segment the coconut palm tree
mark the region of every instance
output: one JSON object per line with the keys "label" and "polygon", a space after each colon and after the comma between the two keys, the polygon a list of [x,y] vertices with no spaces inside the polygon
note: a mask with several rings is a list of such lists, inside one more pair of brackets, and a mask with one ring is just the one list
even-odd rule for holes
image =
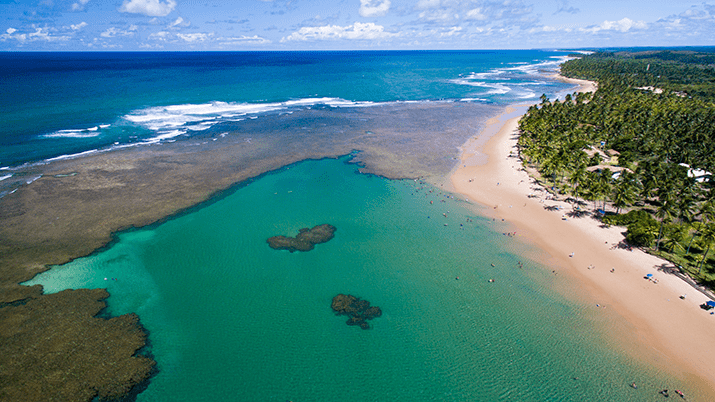
{"label": "coconut palm tree", "polygon": [[706,247],[705,254],[704,252],[702,260],[700,263],[698,269],[698,274],[700,274],[703,265],[707,259],[707,256],[711,247],[715,241],[715,222],[707,222],[704,227],[702,231],[700,240]]}
{"label": "coconut palm tree", "polygon": [[686,237],[688,233],[689,229],[686,225],[674,224],[676,225],[669,225],[666,229],[666,239],[664,242],[663,247],[670,252],[675,252],[677,248],[683,251],[686,249],[682,246],[682,242]]}
{"label": "coconut palm tree", "polygon": [[667,199],[661,200],[661,204],[658,208],[656,212],[656,216],[660,221],[660,227],[655,249],[657,251],[658,251],[663,232],[664,225],[672,219],[673,211],[673,202],[669,198],[665,198]]}
{"label": "coconut palm tree", "polygon": [[633,175],[624,170],[616,181],[613,190],[613,204],[617,209],[616,214],[620,213],[621,208],[632,205],[636,199],[636,188]]}

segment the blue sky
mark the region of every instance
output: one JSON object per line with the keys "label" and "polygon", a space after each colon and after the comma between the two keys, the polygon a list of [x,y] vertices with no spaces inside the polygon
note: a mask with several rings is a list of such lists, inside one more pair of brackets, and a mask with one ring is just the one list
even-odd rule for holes
{"label": "blue sky", "polygon": [[0,51],[21,50],[266,50],[371,49],[507,49],[651,46],[715,46],[715,2],[671,0],[497,0],[155,0],[0,0]]}

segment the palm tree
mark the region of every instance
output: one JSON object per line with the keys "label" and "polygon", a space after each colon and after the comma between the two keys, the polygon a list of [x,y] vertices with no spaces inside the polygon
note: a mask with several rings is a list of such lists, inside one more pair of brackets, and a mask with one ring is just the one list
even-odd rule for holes
{"label": "palm tree", "polygon": [[594,212],[597,208],[596,201],[598,199],[597,180],[596,173],[590,172],[586,172],[585,177],[579,186],[580,191],[582,195],[586,200],[594,202]]}
{"label": "palm tree", "polygon": [[672,203],[670,199],[667,198],[663,200],[661,205],[656,212],[656,217],[659,218],[661,222],[657,241],[655,250],[658,251],[660,243],[662,236],[664,224],[672,219],[672,215],[673,211],[672,207]]}
{"label": "palm tree", "polygon": [[609,194],[611,194],[612,182],[612,174],[609,168],[604,168],[598,176],[596,185],[598,198],[601,198],[603,201],[603,208],[605,212],[605,209]]}
{"label": "palm tree", "polygon": [[663,247],[671,252],[671,253],[676,251],[676,249],[685,250],[681,242],[685,239],[689,230],[687,226],[679,224],[674,225],[670,225],[666,229],[667,236],[665,241]]}
{"label": "palm tree", "polygon": [[701,227],[702,223],[697,221],[691,223],[690,227],[695,230],[695,232],[692,236],[689,242],[688,246],[686,250],[686,255],[689,254],[690,249],[693,242],[699,234],[699,231]]}
{"label": "palm tree", "polygon": [[616,214],[620,213],[621,208],[629,206],[634,203],[636,198],[635,185],[631,174],[626,171],[623,171],[618,179],[615,183],[613,194],[613,204],[617,209]]}
{"label": "palm tree", "polygon": [[707,256],[712,245],[715,241],[715,222],[707,222],[701,234],[701,241],[706,245],[706,249],[704,255],[703,253],[703,258],[699,265],[698,270],[698,274],[700,274],[703,265],[707,259]]}

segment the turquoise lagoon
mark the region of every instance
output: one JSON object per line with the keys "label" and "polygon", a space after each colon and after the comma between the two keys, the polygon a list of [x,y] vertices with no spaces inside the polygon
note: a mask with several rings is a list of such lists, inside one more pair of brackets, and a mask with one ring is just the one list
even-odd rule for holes
{"label": "turquoise lagoon", "polygon": [[[467,202],[415,180],[391,180],[364,174],[346,158],[300,162],[242,184],[207,203],[153,226],[119,233],[112,244],[94,254],[54,268],[27,283],[44,285],[46,293],[69,288],[108,288],[108,313],[114,315],[136,312],[151,336],[146,351],[158,361],[158,371],[137,401],[647,401],[659,396],[656,391],[669,386],[662,374],[612,350],[594,318],[604,310],[567,299],[554,288],[566,286],[566,279],[522,256],[534,251],[503,234],[502,223],[478,216]],[[337,226],[335,238],[309,252],[276,251],[268,247],[266,238],[276,235],[296,235],[299,229],[325,223]],[[381,308],[384,315],[371,321],[369,331],[346,325],[344,316],[335,316],[329,305],[337,293],[353,294]],[[629,386],[634,380],[640,385],[638,390]]]}

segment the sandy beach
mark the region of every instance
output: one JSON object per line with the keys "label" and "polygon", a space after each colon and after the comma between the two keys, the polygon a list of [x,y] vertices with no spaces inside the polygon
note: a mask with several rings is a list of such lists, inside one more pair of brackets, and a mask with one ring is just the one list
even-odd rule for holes
{"label": "sandy beach", "polygon": [[[457,192],[484,206],[484,213],[498,221],[504,220],[516,234],[516,239],[532,244],[544,252],[541,263],[573,279],[579,288],[572,291],[596,309],[603,309],[621,321],[613,326],[624,330],[608,333],[614,341],[637,358],[693,383],[707,394],[706,401],[715,399],[715,373],[709,365],[715,360],[715,349],[711,342],[715,327],[715,317],[698,306],[709,298],[673,274],[666,273],[672,264],[641,251],[615,247],[623,238],[624,227],[603,228],[591,215],[573,219],[565,215],[573,209],[571,204],[553,199],[527,174],[516,155],[516,147],[518,120],[529,105],[509,107],[503,115],[488,122],[486,130],[498,131],[487,140],[474,138],[463,145],[460,165],[451,176],[452,184]],[[595,85],[578,80],[582,91],[592,91]],[[645,279],[650,273],[657,281]],[[589,210],[594,207],[590,202],[585,208]]]}

